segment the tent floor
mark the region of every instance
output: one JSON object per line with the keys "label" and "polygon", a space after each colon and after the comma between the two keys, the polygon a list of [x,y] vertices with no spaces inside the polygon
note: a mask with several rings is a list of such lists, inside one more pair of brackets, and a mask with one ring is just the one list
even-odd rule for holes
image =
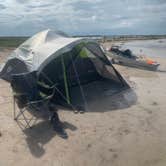
{"label": "tent floor", "polygon": [[[121,91],[125,88],[120,85],[109,80],[98,80],[100,81],[95,81],[81,86],[83,91],[83,95],[81,94],[80,89],[78,86],[71,89],[71,94],[70,92],[72,103],[75,106],[81,106],[85,108],[86,110],[89,109],[94,109],[90,106],[95,105],[103,105],[106,100],[109,100],[111,96],[112,96],[117,93],[121,92]],[[84,98],[83,96],[84,94]]]}

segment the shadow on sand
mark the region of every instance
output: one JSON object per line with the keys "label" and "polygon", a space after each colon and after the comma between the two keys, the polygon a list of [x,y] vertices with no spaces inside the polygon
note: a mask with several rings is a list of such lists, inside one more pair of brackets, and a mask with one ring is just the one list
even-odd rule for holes
{"label": "shadow on sand", "polygon": [[[135,104],[136,104],[137,98],[136,94],[133,90],[129,88],[125,90],[121,90],[119,87],[109,86],[105,86],[101,88],[101,86],[96,84],[90,84],[92,85],[88,85],[88,88],[84,86],[85,95],[86,99],[86,105],[87,107],[86,112],[103,112],[108,111],[121,110],[129,107]],[[45,150],[44,145],[48,143],[51,139],[53,139],[56,135],[51,125],[48,120],[44,120],[34,125],[32,129],[28,128],[24,128],[23,131],[25,133],[28,146],[32,155],[38,158],[45,154]],[[77,130],[77,127],[67,122],[63,122],[64,128],[69,129],[73,131]],[[76,102],[80,102],[79,97],[75,95],[76,99]],[[67,111],[71,111],[71,110],[61,107],[62,109]],[[98,89],[94,87],[99,86]]]}
{"label": "shadow on sand", "polygon": [[87,111],[92,112],[101,112],[112,111],[121,110],[129,107],[136,104],[137,100],[137,97],[135,93],[132,89],[127,89],[120,92],[118,92],[112,95],[109,95],[109,92],[104,94],[104,95],[100,94],[97,100],[93,98],[87,102]]}
{"label": "shadow on sand", "polygon": [[[26,139],[28,147],[32,155],[38,158],[45,154],[45,150],[44,145],[47,143],[56,136],[56,134],[54,130],[53,130],[49,121],[42,121],[33,126],[33,128],[25,128],[23,131],[26,136]],[[77,126],[76,128],[73,124],[67,122],[63,122],[63,125],[65,129],[69,129],[73,131],[77,130]]]}
{"label": "shadow on sand", "polygon": [[74,101],[73,105],[77,106],[77,105],[81,106],[85,108],[85,112],[103,112],[116,110],[123,109],[130,107],[132,105],[136,104],[137,100],[137,96],[133,89],[129,88],[130,87],[127,88],[121,87],[116,84],[111,84],[108,82],[95,82],[90,84],[82,86],[84,93],[84,97],[78,93],[78,88],[73,91],[75,93],[72,93],[73,101]]}
{"label": "shadow on sand", "polygon": [[155,72],[166,73],[166,70],[162,69],[160,69]]}

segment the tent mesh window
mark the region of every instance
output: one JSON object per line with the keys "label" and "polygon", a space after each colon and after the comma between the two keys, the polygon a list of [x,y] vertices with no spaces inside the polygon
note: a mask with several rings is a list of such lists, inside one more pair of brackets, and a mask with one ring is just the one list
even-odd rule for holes
{"label": "tent mesh window", "polygon": [[[72,62],[68,69],[68,74],[67,72],[69,83],[69,87],[76,86],[78,85],[78,80],[79,78],[80,83],[83,84],[93,81],[94,81],[100,78],[101,77],[98,73],[93,63],[90,58],[89,58],[85,49],[86,48],[82,48],[78,55],[73,59],[71,56],[72,55],[68,55],[72,58],[71,60]],[[76,69],[78,74],[78,79],[75,71],[75,67]]]}

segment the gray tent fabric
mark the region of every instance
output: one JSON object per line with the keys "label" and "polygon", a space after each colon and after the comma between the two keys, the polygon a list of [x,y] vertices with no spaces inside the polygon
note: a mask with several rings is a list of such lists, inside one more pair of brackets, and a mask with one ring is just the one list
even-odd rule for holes
{"label": "gray tent fabric", "polygon": [[16,58],[12,58],[14,59],[10,59],[8,60],[6,65],[4,65],[0,74],[0,77],[10,82],[11,78],[11,75],[14,74],[24,73],[28,72],[28,70],[26,64],[22,61]]}

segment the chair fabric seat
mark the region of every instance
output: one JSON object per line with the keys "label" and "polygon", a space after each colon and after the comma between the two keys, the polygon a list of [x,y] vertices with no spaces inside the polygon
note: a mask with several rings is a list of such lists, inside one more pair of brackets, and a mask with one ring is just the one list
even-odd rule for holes
{"label": "chair fabric seat", "polygon": [[[13,94],[19,107],[22,108],[26,106],[28,104],[42,104],[42,102],[47,102],[45,101],[49,100],[49,94],[50,96],[53,92],[53,88],[50,88],[46,86],[45,87],[40,83],[38,83],[37,79],[36,72],[29,72],[31,73],[16,74],[12,76],[12,78],[11,85],[13,90]],[[44,90],[45,88],[45,92]],[[47,95],[46,93],[47,91]]]}

